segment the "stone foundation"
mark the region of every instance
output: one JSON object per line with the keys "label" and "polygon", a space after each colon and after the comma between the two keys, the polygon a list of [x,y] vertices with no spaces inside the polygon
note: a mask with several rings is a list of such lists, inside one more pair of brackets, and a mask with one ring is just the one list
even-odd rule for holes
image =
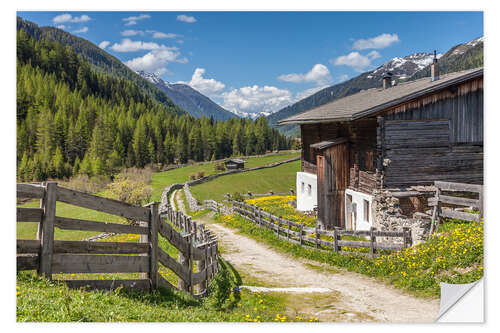
{"label": "stone foundation", "polygon": [[[372,210],[374,218],[374,227],[379,230],[394,231],[402,231],[403,226],[411,229],[413,244],[417,244],[426,239],[429,233],[431,222],[430,217],[422,213],[426,208],[427,199],[424,197],[403,198],[399,199],[391,195],[390,191],[380,190],[374,192],[374,198],[372,202]],[[403,241],[398,238],[386,238],[388,242],[400,243]]]}

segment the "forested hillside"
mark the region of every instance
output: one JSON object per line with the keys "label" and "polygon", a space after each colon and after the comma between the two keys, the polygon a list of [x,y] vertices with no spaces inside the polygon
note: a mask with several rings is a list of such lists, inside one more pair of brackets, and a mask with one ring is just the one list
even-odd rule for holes
{"label": "forested hillside", "polygon": [[201,161],[243,154],[260,154],[268,150],[290,148],[290,141],[268,126],[265,117],[254,121],[246,119],[234,119],[223,122],[206,118],[196,119],[186,114],[178,115],[179,108],[160,103],[129,80],[117,78],[103,72],[95,72],[86,61],[69,46],[43,38],[35,39],[23,29],[17,31],[17,145],[18,179],[25,181],[67,177],[78,173],[110,175],[123,167],[143,167],[150,163],[168,164],[177,162],[183,163],[189,160]]}
{"label": "forested hillside", "polygon": [[17,18],[17,30],[23,30],[35,40],[46,39],[50,41],[57,41],[63,46],[69,46],[89,64],[92,70],[109,74],[116,77],[126,79],[132,82],[143,92],[147,93],[155,100],[160,103],[170,107],[175,108],[178,113],[184,112],[174,104],[162,91],[127,67],[119,60],[86,39],[75,36],[63,30],[50,26],[40,27],[36,24],[18,17]]}

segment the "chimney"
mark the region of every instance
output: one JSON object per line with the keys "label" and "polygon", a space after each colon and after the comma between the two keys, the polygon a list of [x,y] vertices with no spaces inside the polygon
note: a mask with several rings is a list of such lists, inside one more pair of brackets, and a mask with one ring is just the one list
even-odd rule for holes
{"label": "chimney", "polygon": [[392,77],[392,73],[388,72],[384,75],[383,80],[383,89],[386,89],[391,87]]}
{"label": "chimney", "polygon": [[434,57],[433,62],[431,65],[431,80],[432,82],[438,80],[439,80],[439,67],[438,60],[436,54],[436,50],[434,50]]}

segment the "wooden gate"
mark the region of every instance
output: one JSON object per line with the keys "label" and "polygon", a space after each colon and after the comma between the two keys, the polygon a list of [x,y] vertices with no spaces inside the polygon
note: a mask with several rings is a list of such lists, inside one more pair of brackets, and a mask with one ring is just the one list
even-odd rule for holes
{"label": "wooden gate", "polygon": [[349,156],[348,143],[345,138],[340,138],[332,141],[321,150],[317,156],[317,184],[318,220],[325,229],[332,229],[335,227],[345,228],[345,221],[344,196],[349,180]]}

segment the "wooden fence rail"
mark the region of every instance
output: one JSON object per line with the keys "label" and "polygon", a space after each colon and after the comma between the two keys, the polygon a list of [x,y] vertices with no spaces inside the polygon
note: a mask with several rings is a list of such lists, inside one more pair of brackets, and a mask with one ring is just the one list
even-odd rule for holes
{"label": "wooden fence rail", "polygon": [[[278,237],[289,242],[308,248],[312,248],[324,251],[333,251],[339,253],[364,254],[359,252],[354,252],[343,249],[343,247],[352,248],[365,248],[369,249],[368,255],[373,257],[378,250],[400,250],[412,246],[412,241],[411,230],[405,226],[402,231],[378,231],[373,228],[368,231],[359,231],[343,230],[336,228],[330,231],[307,227],[303,225],[266,212],[254,206],[239,201],[233,200],[232,202],[234,211],[242,217],[254,223],[259,226],[265,227],[275,231]],[[377,241],[377,237],[384,238],[391,238],[398,237],[403,239],[400,244]],[[368,237],[368,241],[362,241],[342,240],[342,236],[348,236],[353,236]],[[320,238],[327,235],[328,240]]]}
{"label": "wooden fence rail", "polygon": [[[139,279],[108,280],[64,280],[71,288],[87,287],[99,289],[111,289],[120,286],[142,290],[148,290],[163,286],[169,288],[177,288],[159,274],[158,262],[178,275],[178,288],[195,296],[204,296],[211,280],[218,270],[218,262],[217,239],[209,231],[193,222],[190,217],[175,211],[169,206],[160,218],[158,203],[151,203],[142,207],[69,189],[58,187],[56,182],[48,182],[41,184],[17,184],[17,198],[40,198],[40,208],[17,208],[17,222],[38,222],[37,240],[17,239],[17,270],[37,270],[39,274],[51,280],[53,274],[64,273],[139,273]],[[60,229],[106,232],[140,235],[140,242],[102,242],[54,240],[54,231],[56,227]],[[109,223],[60,217],[56,215],[56,201],[119,216],[128,219],[132,224]],[[163,237],[179,251],[178,260],[171,257],[158,246],[158,234]]]}
{"label": "wooden fence rail", "polygon": [[[431,229],[429,234],[431,234],[438,229],[441,219],[442,218],[452,218],[478,222],[484,217],[483,200],[483,185],[459,183],[453,182],[435,181],[434,183],[436,190],[434,198],[428,199],[428,204],[433,207],[431,222]],[[457,206],[476,209],[480,212],[477,214],[456,210],[452,208]],[[464,194],[470,197],[458,196],[456,193]],[[477,199],[469,198],[474,195]],[[448,207],[443,206],[443,204],[447,205]]]}

